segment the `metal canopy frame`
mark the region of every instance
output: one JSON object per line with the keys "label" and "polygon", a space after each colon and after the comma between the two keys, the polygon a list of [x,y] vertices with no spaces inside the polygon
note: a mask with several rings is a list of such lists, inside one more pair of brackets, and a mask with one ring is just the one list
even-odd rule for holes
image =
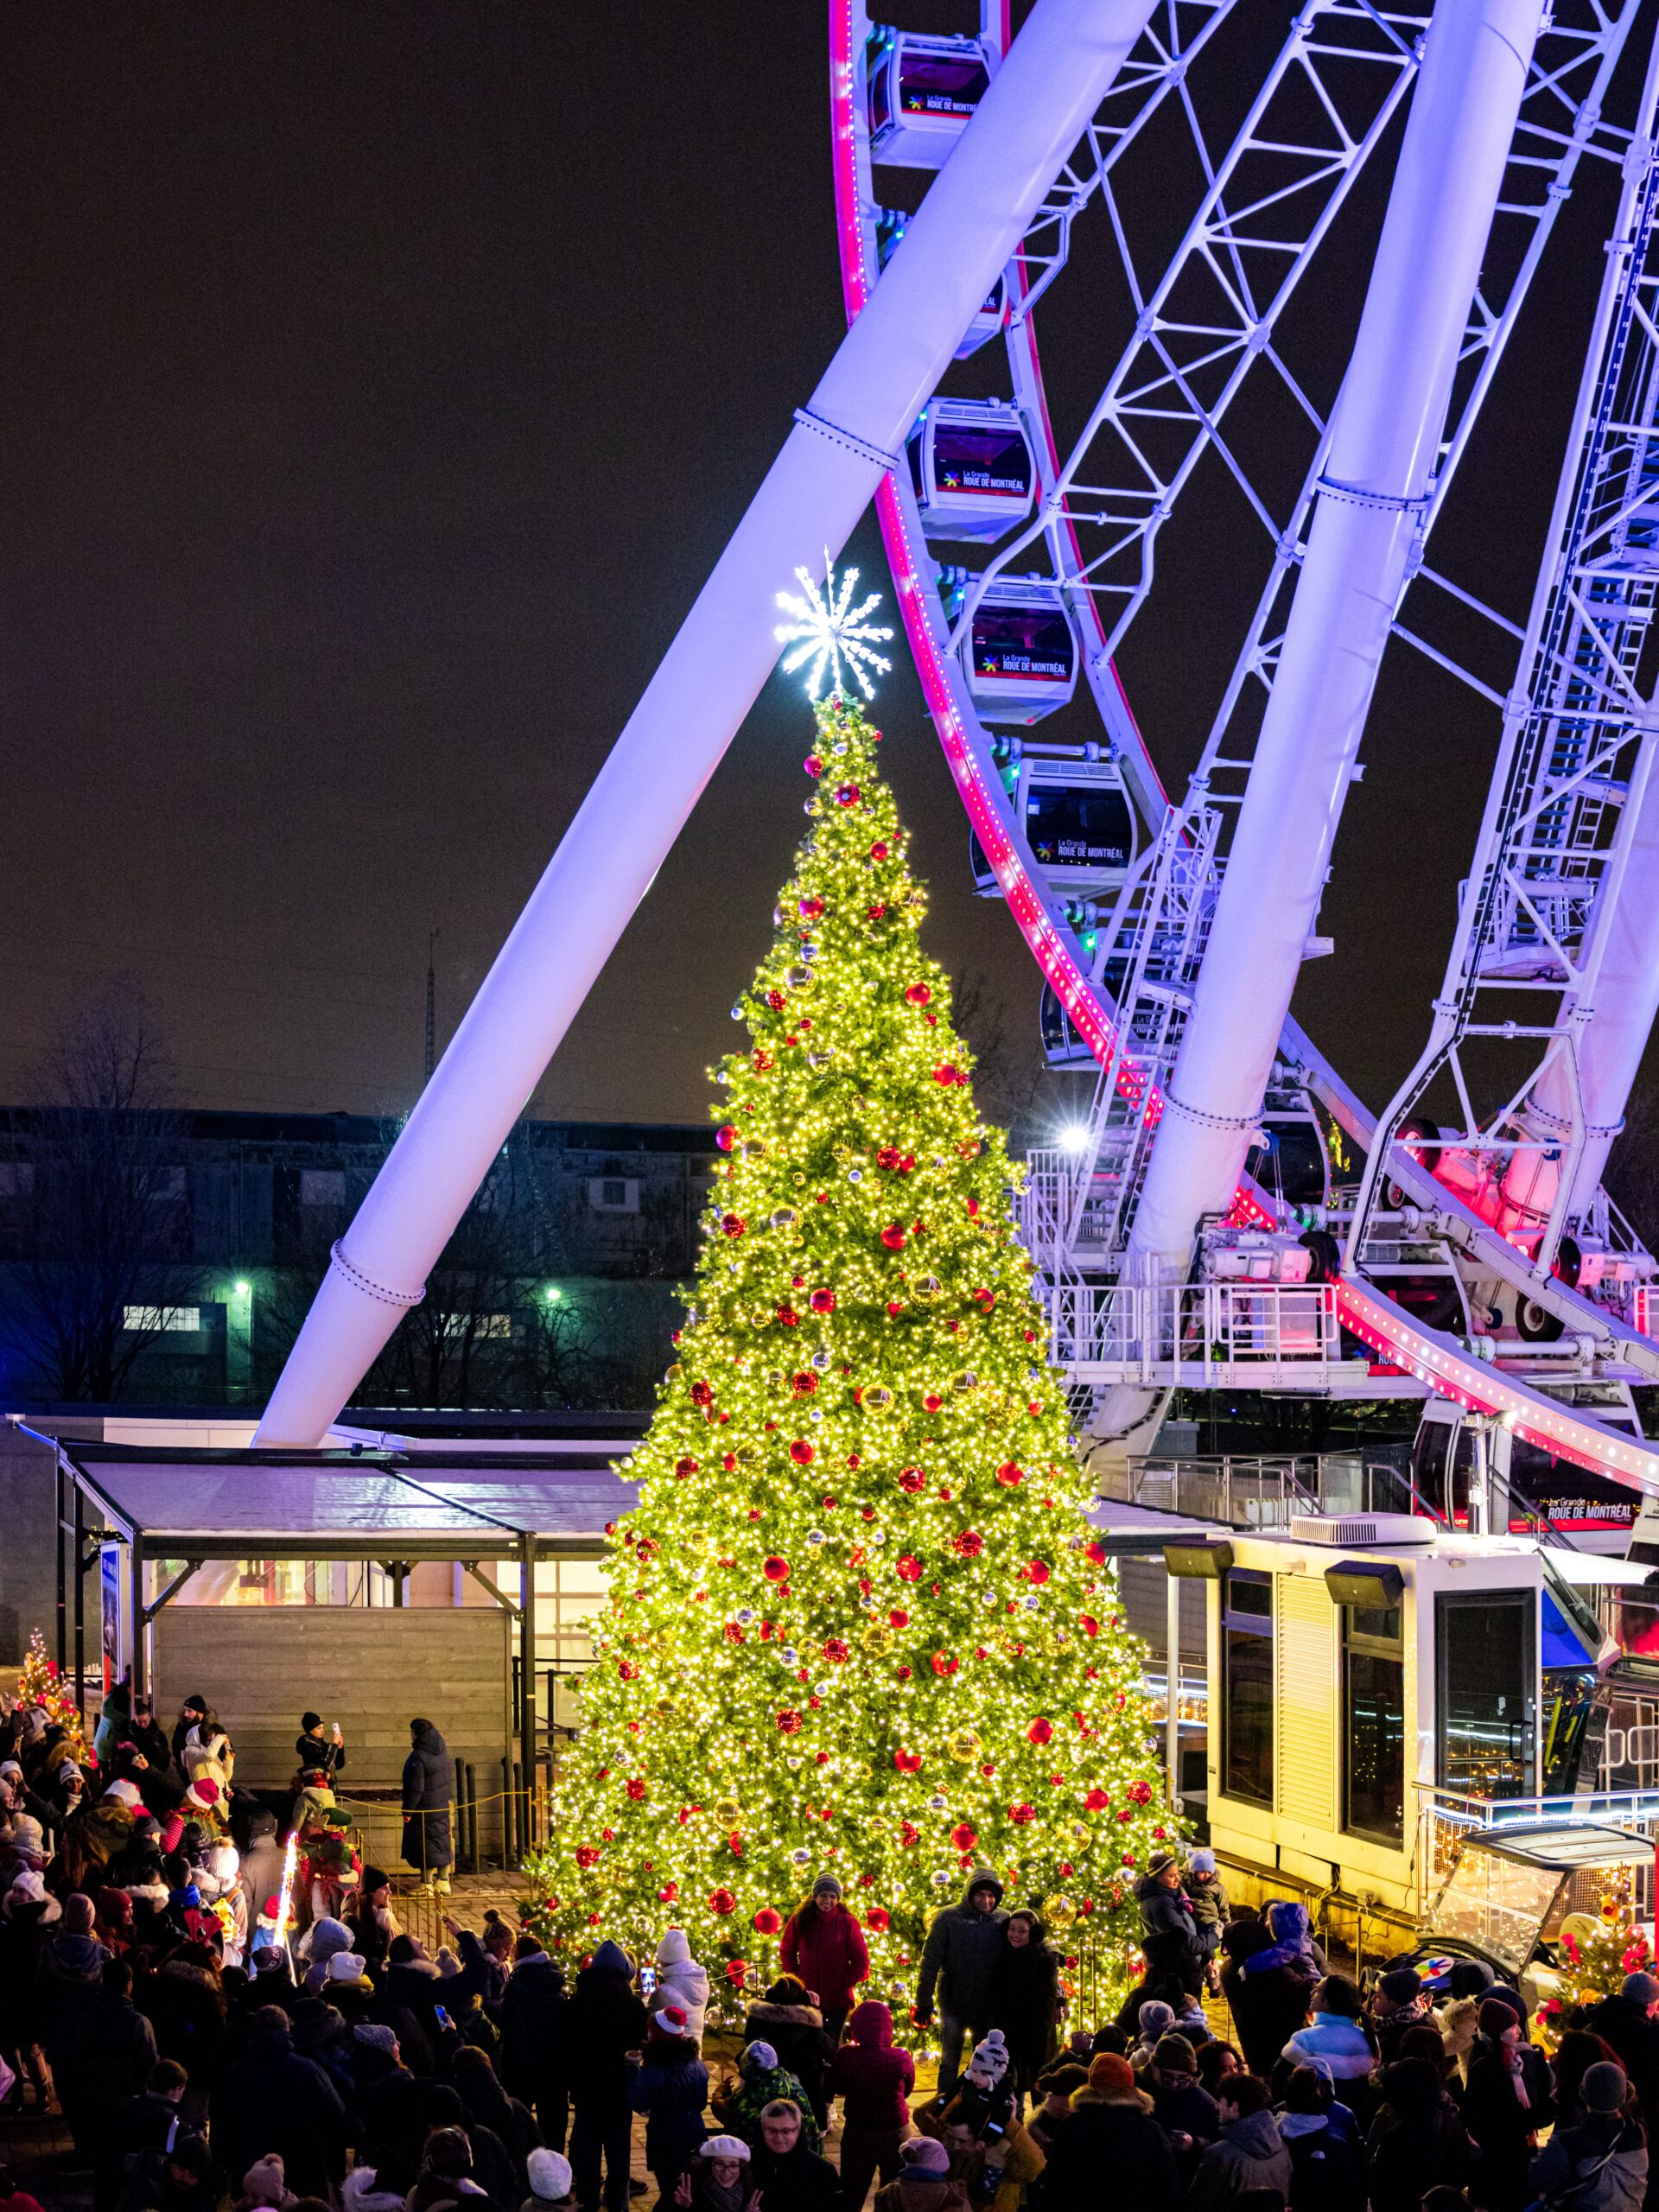
{"label": "metal canopy frame", "polygon": [[[70,1617],[73,1612],[73,1668],[78,1705],[85,1700],[85,1579],[105,1541],[118,1540],[129,1547],[128,1595],[133,1628],[131,1681],[135,1694],[147,1689],[143,1632],[207,1560],[233,1559],[379,1561],[395,1580],[394,1605],[402,1606],[404,1584],[416,1562],[451,1563],[461,1567],[517,1625],[521,1692],[518,1700],[518,1752],[526,1792],[534,1776],[536,1747],[535,1651],[537,1624],[535,1570],[539,1560],[590,1554],[592,1540],[523,1528],[476,1506],[460,1504],[421,1483],[396,1452],[292,1453],[293,1465],[349,1473],[355,1469],[404,1483],[424,1502],[445,1503],[468,1524],[447,1530],[325,1531],[248,1529],[208,1532],[163,1523],[143,1524],[78,1457],[72,1444],[29,1430],[55,1452],[59,1533],[57,1553],[57,1661],[61,1675],[70,1675]],[[269,1455],[254,1452],[155,1451],[100,1445],[81,1447],[99,1464],[269,1466]],[[517,1562],[521,1570],[521,1602],[512,1601],[482,1570],[482,1561],[505,1559]],[[181,1559],[184,1569],[153,1600],[145,1601],[143,1577],[149,1560]],[[487,1455],[470,1454],[465,1462],[474,1468],[489,1464]]]}

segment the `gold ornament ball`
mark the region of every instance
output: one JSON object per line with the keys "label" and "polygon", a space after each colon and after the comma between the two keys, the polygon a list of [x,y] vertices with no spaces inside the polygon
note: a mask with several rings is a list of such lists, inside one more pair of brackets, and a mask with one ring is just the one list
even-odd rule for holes
{"label": "gold ornament ball", "polygon": [[972,1762],[978,1758],[982,1747],[982,1739],[978,1732],[970,1728],[956,1731],[947,1740],[945,1750],[952,1759],[964,1764]]}
{"label": "gold ornament ball", "polygon": [[894,1640],[893,1630],[887,1623],[880,1620],[873,1620],[866,1629],[863,1640],[866,1649],[874,1656],[880,1656],[891,1649]]}
{"label": "gold ornament ball", "polygon": [[731,1796],[719,1800],[715,1808],[718,1818],[724,1827],[732,1827],[741,1821],[742,1810],[740,1802]]}
{"label": "gold ornament ball", "polygon": [[1057,1931],[1062,1931],[1071,1927],[1076,1920],[1077,1911],[1073,1899],[1064,1894],[1058,1894],[1046,1900],[1043,1909],[1043,1916],[1049,1928]]}
{"label": "gold ornament ball", "polygon": [[942,1294],[942,1286],[937,1278],[928,1274],[914,1286],[914,1295],[922,1302],[930,1304],[935,1302]]}
{"label": "gold ornament ball", "polygon": [[1081,1821],[1072,1823],[1070,1833],[1072,1840],[1079,1847],[1086,1847],[1093,1841],[1093,1831],[1089,1825]]}

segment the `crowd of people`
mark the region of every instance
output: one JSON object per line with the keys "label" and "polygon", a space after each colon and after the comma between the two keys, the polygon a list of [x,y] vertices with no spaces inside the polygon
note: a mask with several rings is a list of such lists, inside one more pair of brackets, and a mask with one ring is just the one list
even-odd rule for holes
{"label": "crowd of people", "polygon": [[[235,1785],[233,1749],[209,1707],[191,1700],[169,1736],[142,1700],[111,1696],[86,1760],[33,1707],[0,1719],[0,2094],[13,2108],[55,2099],[100,2212],[625,2212],[637,2193],[677,2212],[861,2212],[874,2189],[879,2212],[1338,2212],[1641,2211],[1648,2194],[1649,2128],[1659,2113],[1659,1983],[1642,1973],[1566,2026],[1551,2059],[1533,2043],[1522,1997],[1468,1961],[1436,2005],[1409,1964],[1395,1965],[1366,1989],[1330,1967],[1294,1900],[1234,1909],[1208,1851],[1154,1859],[1138,1887],[1144,1974],[1114,2019],[1087,2028],[1068,2021],[1061,1961],[1036,1912],[1006,1904],[997,1878],[977,1871],[929,1929],[910,2017],[939,2033],[938,2088],[925,2096],[890,2003],[872,1992],[864,1929],[827,1872],[781,1929],[775,1978],[745,1995],[741,2047],[710,2031],[710,1974],[674,1925],[643,1959],[603,1940],[578,1965],[493,1910],[469,1929],[437,1903],[449,1865],[442,1737],[412,1723],[403,1851],[445,1916],[435,1956],[400,1923],[387,1874],[353,1855],[333,1793],[346,1753],[341,1732],[302,1716],[292,1795],[278,1811]],[[0,2212],[31,2212],[17,2177],[0,2168]],[[649,2185],[631,2173],[639,2122]]]}

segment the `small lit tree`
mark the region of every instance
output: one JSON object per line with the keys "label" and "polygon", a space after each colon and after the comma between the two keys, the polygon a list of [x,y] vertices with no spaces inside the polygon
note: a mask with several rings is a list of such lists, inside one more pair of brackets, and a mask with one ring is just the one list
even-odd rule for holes
{"label": "small lit tree", "polygon": [[72,1755],[78,1763],[85,1763],[89,1756],[81,1713],[66,1690],[58,1664],[49,1658],[41,1630],[31,1630],[29,1649],[16,1681],[16,1702],[23,1707],[37,1707],[46,1713],[48,1721],[60,1725],[68,1732]]}

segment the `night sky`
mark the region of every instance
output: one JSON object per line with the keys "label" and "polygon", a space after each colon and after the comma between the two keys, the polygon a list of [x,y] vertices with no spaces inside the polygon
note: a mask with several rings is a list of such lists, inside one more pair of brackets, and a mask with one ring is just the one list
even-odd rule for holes
{"label": "night sky", "polygon": [[[188,1102],[208,1106],[403,1111],[420,1083],[428,931],[438,928],[439,1037],[446,1037],[840,334],[821,6],[692,12],[530,5],[179,4],[7,11],[0,18],[0,682],[4,696],[6,924],[0,1099],[22,1096],[40,1045],[68,1004],[129,972],[163,1013]],[[795,687],[777,678],[747,721],[537,1096],[539,1111],[575,1117],[704,1118],[704,1068],[732,1036],[726,1009],[767,941],[773,895],[800,832],[808,719]],[[1394,647],[1322,919],[1339,951],[1308,970],[1298,1012],[1376,1103],[1421,1039],[1497,734],[1491,713]],[[1599,175],[1568,208],[1545,302],[1513,355],[1435,556],[1522,616],[1613,186]],[[1216,467],[1164,537],[1160,592],[1122,658],[1129,693],[1173,789],[1192,760],[1261,577],[1262,547]],[[964,824],[906,662],[883,691],[888,765],[936,894],[930,944],[1035,1052],[1036,976],[1001,906],[970,896]],[[1358,302],[1376,191],[1362,187],[1302,320],[1310,382],[1327,401]],[[1123,302],[1078,263],[1041,329],[1058,408],[1087,397],[1089,348],[1109,359]],[[1283,31],[1287,0],[1243,0],[1228,99]],[[1139,189],[1154,220],[1166,194],[1155,146]],[[886,587],[873,523],[856,548]]]}

